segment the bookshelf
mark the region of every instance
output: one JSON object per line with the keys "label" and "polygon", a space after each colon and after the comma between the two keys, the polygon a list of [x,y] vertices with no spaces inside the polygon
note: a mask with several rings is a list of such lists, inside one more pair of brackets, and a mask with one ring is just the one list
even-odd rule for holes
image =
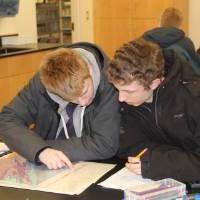
{"label": "bookshelf", "polygon": [[40,3],[36,3],[36,8],[37,26],[38,42],[41,43],[60,43],[60,22],[59,5],[57,1],[53,2],[48,2]]}
{"label": "bookshelf", "polygon": [[45,0],[41,1],[38,0],[36,3],[37,26],[38,42],[41,43],[56,43],[71,44],[72,42],[72,31],[73,31],[71,11],[71,0]]}
{"label": "bookshelf", "polygon": [[60,18],[61,18],[60,22],[61,38],[62,43],[67,44],[73,43],[72,42],[72,33],[73,29],[72,16],[71,12],[72,8],[71,0],[60,0]]}

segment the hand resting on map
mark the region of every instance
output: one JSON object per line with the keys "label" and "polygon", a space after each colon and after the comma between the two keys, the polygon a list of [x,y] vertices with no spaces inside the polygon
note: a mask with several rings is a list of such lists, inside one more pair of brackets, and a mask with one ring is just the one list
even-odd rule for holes
{"label": "hand resting on map", "polygon": [[40,162],[41,162],[47,166],[49,170],[50,169],[59,169],[65,166],[69,167],[71,170],[73,167],[73,166],[71,162],[66,155],[62,152],[54,149],[48,148],[46,148],[40,153],[38,159],[39,157]]}

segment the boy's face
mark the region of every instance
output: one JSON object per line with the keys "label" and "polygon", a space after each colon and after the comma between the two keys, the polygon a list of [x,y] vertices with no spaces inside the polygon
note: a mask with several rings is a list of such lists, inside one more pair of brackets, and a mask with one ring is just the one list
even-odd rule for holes
{"label": "boy's face", "polygon": [[80,96],[71,102],[77,104],[81,106],[87,106],[92,102],[93,98],[94,88],[92,78],[89,78],[85,80],[84,83],[82,92]]}
{"label": "boy's face", "polygon": [[126,85],[114,84],[114,86],[118,89],[119,93],[119,101],[121,102],[125,102],[130,105],[135,106],[139,106],[145,102],[152,102],[153,98],[153,90],[156,88],[151,88],[151,86],[150,85],[150,89],[145,89],[143,85],[136,81],[132,81],[131,83]]}

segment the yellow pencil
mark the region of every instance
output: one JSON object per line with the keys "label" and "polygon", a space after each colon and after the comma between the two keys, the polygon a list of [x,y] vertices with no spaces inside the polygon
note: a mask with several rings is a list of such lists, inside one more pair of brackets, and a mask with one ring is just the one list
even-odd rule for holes
{"label": "yellow pencil", "polygon": [[136,157],[136,158],[140,158],[148,149],[146,148],[140,152]]}

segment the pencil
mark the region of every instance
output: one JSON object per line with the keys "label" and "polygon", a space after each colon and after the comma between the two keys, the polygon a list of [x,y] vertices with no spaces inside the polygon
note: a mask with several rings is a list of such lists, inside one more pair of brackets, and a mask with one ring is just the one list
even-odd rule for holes
{"label": "pencil", "polygon": [[146,148],[140,152],[136,157],[136,158],[140,158],[148,149]]}

